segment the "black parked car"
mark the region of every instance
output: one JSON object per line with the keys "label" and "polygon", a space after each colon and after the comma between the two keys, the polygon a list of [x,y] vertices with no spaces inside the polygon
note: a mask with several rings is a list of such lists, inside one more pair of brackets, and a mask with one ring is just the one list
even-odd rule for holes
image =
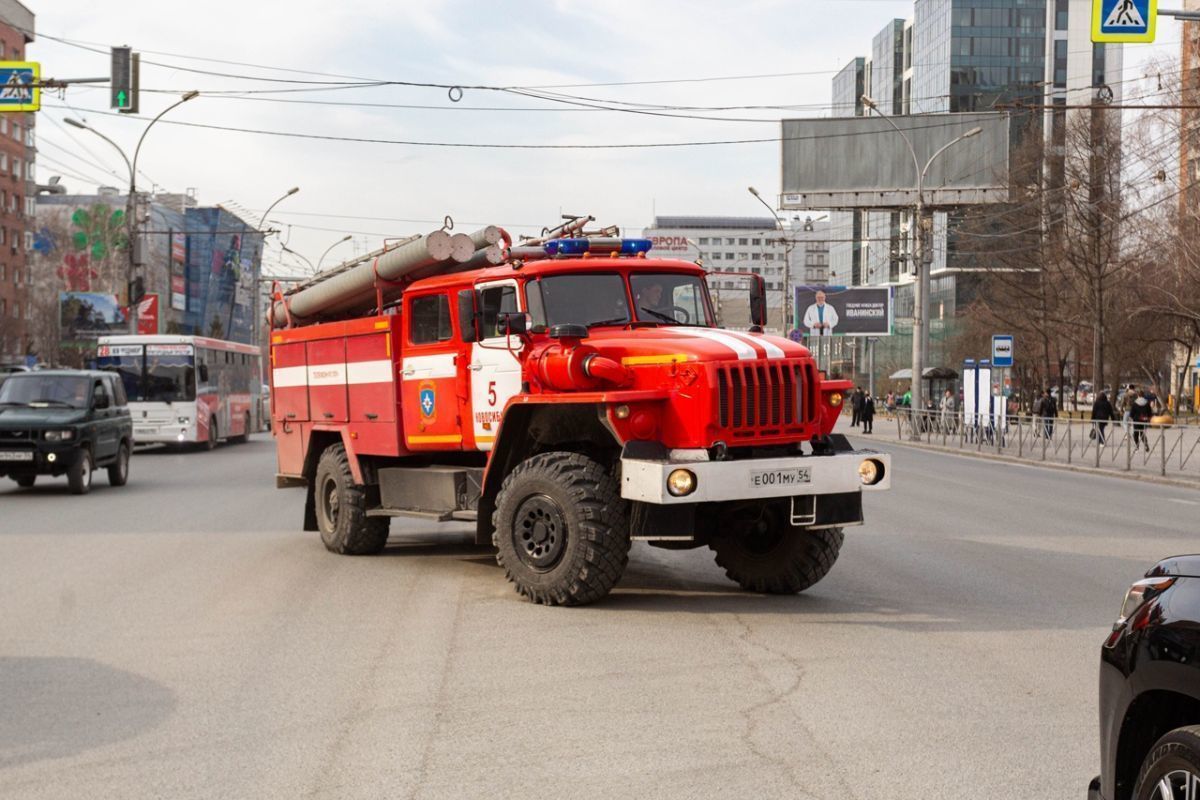
{"label": "black parked car", "polygon": [[1100,678],[1100,721],[1102,772],[1089,787],[1088,800],[1200,800],[1200,555],[1171,557],[1158,563],[1128,591],[1118,621],[1102,647]]}
{"label": "black parked car", "polygon": [[121,486],[126,483],[133,440],[131,419],[122,382],[114,373],[76,370],[46,370],[14,373],[0,386],[0,476],[9,476],[24,488],[33,486],[38,475],[67,475],[71,492],[85,494],[90,488],[93,468],[106,467],[110,485]]}

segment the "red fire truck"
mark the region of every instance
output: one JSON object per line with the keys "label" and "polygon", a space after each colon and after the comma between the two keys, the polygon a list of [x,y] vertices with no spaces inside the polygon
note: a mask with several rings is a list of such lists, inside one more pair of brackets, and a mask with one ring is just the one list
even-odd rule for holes
{"label": "red fire truck", "polygon": [[278,458],[277,485],[306,487],[305,530],[319,530],[326,548],[340,554],[373,554],[384,549],[393,515],[475,522],[477,543],[495,545],[497,559],[520,594],[540,603],[574,605],[598,601],[622,576],[632,539],[671,549],[709,546],[728,576],[750,591],[796,593],[824,578],[838,557],[845,527],[862,524],[862,493],[890,487],[889,455],[854,449],[832,430],[850,382],[826,380],[804,346],[764,334],[765,294],[761,278],[751,280],[752,332],[740,333],[717,328],[703,269],[693,262],[652,257],[649,241],[587,235],[582,217],[535,241],[514,246],[503,231],[492,226],[469,236],[440,231],[386,248],[284,293],[276,289],[271,311],[272,420]]}

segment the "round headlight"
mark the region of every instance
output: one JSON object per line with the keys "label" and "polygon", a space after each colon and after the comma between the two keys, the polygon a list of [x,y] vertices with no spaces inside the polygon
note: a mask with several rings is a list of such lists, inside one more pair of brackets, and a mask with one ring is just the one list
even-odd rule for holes
{"label": "round headlight", "polygon": [[676,469],[669,474],[667,481],[668,492],[675,497],[685,496],[695,491],[697,483],[695,474],[690,471],[685,469]]}
{"label": "round headlight", "polygon": [[615,407],[614,412],[614,416],[618,419],[626,419],[630,416],[631,408],[627,405],[622,404]]}
{"label": "round headlight", "polygon": [[862,484],[870,486],[879,482],[883,476],[883,468],[882,463],[873,459],[867,459],[860,463],[858,470]]}
{"label": "round headlight", "polygon": [[837,406],[841,405],[844,396],[840,393],[834,392],[829,397],[829,402],[831,406]]}

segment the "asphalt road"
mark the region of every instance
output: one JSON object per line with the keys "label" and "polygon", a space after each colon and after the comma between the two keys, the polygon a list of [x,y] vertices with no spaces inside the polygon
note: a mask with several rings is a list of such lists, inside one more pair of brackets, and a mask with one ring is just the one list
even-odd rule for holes
{"label": "asphalt road", "polygon": [[1200,494],[1182,489],[1005,464],[894,447],[895,489],[868,499],[868,525],[852,530],[833,574],[805,595],[785,598],[741,594],[715,567],[709,551],[669,552],[636,544],[625,580],[605,603],[579,610],[531,606],[511,591],[489,550],[473,547],[463,529],[397,521],[385,556],[337,558],[299,528],[303,494],[273,488],[273,450],[268,438],[205,453],[138,453],[127,488],[113,490],[100,475],[89,497],[72,497],[61,479],[22,492],[7,480],[0,489],[0,797],[334,798],[723,797],[772,798],[1081,798],[1098,768],[1095,689],[1099,648],[1129,583],[1161,556],[1200,549],[1195,523]]}

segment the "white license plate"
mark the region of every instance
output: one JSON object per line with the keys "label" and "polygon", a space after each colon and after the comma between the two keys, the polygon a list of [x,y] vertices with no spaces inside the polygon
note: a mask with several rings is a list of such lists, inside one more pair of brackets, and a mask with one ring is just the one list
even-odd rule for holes
{"label": "white license plate", "polygon": [[33,461],[33,451],[0,451],[0,461]]}
{"label": "white license plate", "polygon": [[138,427],[134,429],[135,435],[153,435],[157,433],[157,429],[150,427]]}
{"label": "white license plate", "polygon": [[811,482],[811,469],[807,467],[797,467],[793,468],[765,470],[750,470],[750,483],[752,489],[770,489],[803,485]]}

